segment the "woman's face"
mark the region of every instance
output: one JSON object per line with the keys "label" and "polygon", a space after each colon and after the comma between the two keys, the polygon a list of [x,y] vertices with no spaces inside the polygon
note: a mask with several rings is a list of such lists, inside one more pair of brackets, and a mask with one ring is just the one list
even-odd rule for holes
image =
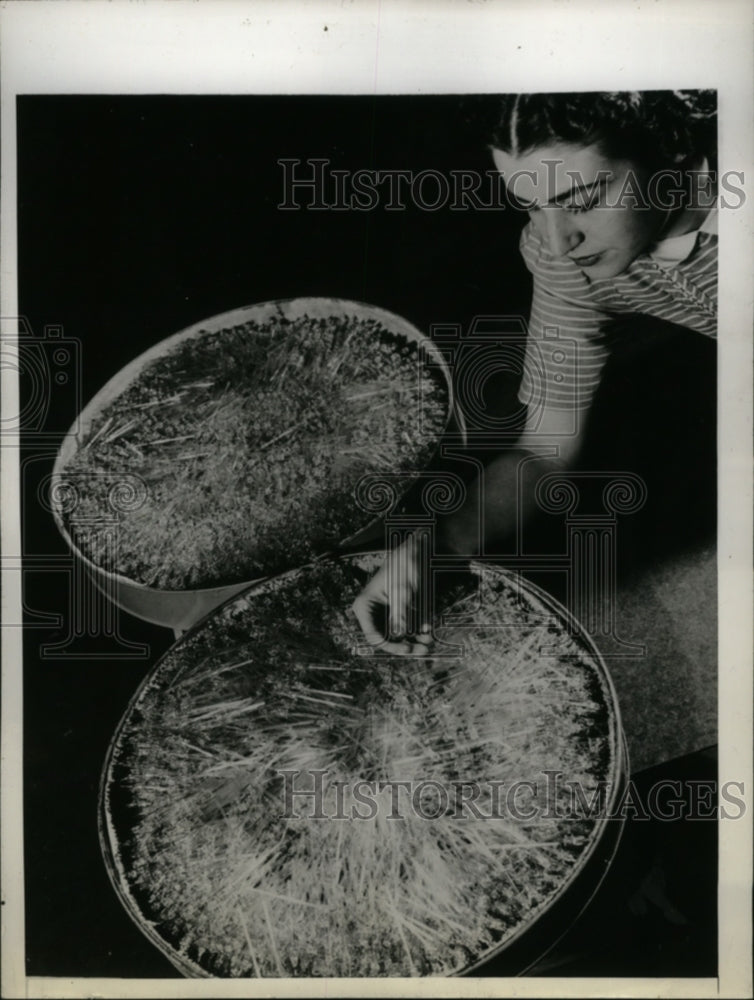
{"label": "woman's face", "polygon": [[667,216],[666,210],[650,206],[646,197],[647,173],[629,161],[612,159],[604,155],[596,145],[581,147],[565,144],[556,144],[515,156],[496,149],[492,153],[496,167],[503,175],[510,194],[528,210],[533,225],[553,255],[570,259],[590,277],[599,278],[613,277],[623,272],[634,259],[654,243]]}

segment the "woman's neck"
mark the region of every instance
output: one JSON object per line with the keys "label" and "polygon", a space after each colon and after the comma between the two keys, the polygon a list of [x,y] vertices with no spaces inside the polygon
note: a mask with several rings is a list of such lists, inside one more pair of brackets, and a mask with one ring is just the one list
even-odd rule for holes
{"label": "woman's neck", "polygon": [[711,211],[715,207],[717,194],[714,174],[710,172],[708,160],[704,157],[688,169],[687,175],[697,182],[691,184],[692,195],[689,204],[674,210],[670,209],[661,227],[657,240],[663,240],[684,235],[700,228]]}

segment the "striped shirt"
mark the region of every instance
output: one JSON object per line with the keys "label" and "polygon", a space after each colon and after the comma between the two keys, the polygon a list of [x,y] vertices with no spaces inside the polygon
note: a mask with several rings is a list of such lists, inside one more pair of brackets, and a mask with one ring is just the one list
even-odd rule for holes
{"label": "striped shirt", "polygon": [[600,381],[602,370],[612,349],[604,332],[605,322],[625,313],[644,313],[715,338],[717,323],[717,252],[716,211],[712,211],[698,231],[658,243],[651,251],[640,255],[617,277],[590,280],[572,260],[552,255],[529,223],[523,231],[520,244],[521,253],[534,278],[533,296],[520,398],[530,409],[567,410],[587,410]]}

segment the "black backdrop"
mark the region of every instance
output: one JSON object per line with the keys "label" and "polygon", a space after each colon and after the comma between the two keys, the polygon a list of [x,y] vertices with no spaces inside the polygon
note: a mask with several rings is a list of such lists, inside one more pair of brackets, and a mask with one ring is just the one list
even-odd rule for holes
{"label": "black backdrop", "polygon": [[[107,746],[129,699],[149,669],[174,640],[171,632],[119,613],[116,629],[73,630],[75,582],[67,548],[52,522],[43,488],[60,441],[84,403],[115,373],[145,348],[189,324],[239,306],[281,297],[324,295],[360,300],[391,309],[428,334],[434,324],[458,324],[467,331],[476,315],[526,316],[532,286],[516,248],[523,219],[514,210],[426,210],[406,196],[403,210],[388,210],[384,197],[371,211],[281,211],[285,195],[282,159],[328,159],[330,170],[488,172],[491,156],[466,121],[466,110],[456,97],[298,97],[31,96],[18,98],[18,229],[20,313],[25,317],[21,472],[24,570],[24,750],[27,973],[34,976],[173,976],[173,969],[132,924],[109,885],[97,838],[97,786]],[[650,501],[622,540],[621,564],[627,573],[694,538],[715,533],[715,344],[683,330],[683,346],[671,341],[605,381],[592,421],[593,461],[640,472],[650,485]],[[677,880],[706,886],[695,902],[702,917],[692,932],[648,924],[615,926],[616,903],[642,871],[614,865],[614,882],[585,932],[590,941],[586,975],[713,975],[714,971],[715,826],[691,823],[678,830],[668,850],[678,862]]]}
{"label": "black backdrop", "polygon": [[[99,850],[96,822],[97,785],[107,746],[128,699],[157,657],[173,642],[172,633],[119,614],[117,639],[71,634],[71,582],[67,551],[38,492],[52,466],[57,444],[76,416],[76,393],[85,403],[109,377],[150,345],[189,324],[230,308],[280,297],[326,295],[366,301],[394,311],[428,333],[432,324],[458,323],[465,329],[476,314],[525,314],[531,285],[516,248],[523,219],[512,210],[426,210],[405,196],[403,210],[388,210],[385,197],[372,211],[280,211],[285,196],[282,158],[329,159],[329,170],[479,171],[492,170],[490,154],[466,125],[465,112],[456,97],[301,97],[27,96],[18,99],[18,231],[20,308],[33,349],[47,352],[49,373],[58,371],[51,353],[61,337],[72,358],[62,387],[50,374],[45,411],[30,407],[22,455],[25,573],[25,829],[27,972],[32,975],[163,976],[175,973],[132,924],[109,886]],[[147,650],[128,649],[127,643],[145,643]],[[428,181],[424,198],[435,197]]]}

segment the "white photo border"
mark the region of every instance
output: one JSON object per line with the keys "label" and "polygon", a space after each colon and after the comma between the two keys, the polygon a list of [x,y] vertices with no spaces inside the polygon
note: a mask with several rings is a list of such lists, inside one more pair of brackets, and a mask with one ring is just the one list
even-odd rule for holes
{"label": "white photo border", "polygon": [[[581,0],[431,2],[362,0],[303,0],[283,6],[266,0],[167,0],[98,2],[12,1],[0,4],[2,124],[0,317],[17,316],[15,101],[19,94],[257,94],[261,93],[400,94],[674,88],[712,88],[718,91],[720,170],[754,171],[754,74],[752,8],[746,0],[618,2],[600,5]],[[754,267],[754,196],[735,212],[721,212],[719,292],[719,664],[719,780],[744,782],[748,810],[738,822],[721,823],[719,861],[719,978],[715,980],[496,979],[191,981],[26,978],[24,967],[21,751],[21,629],[3,628],[2,767],[2,994],[7,997],[264,996],[388,996],[751,996],[752,754],[752,351]],[[16,448],[2,447],[2,552],[20,551],[19,490]],[[3,571],[2,615],[21,620],[20,575]],[[3,418],[19,410],[15,372],[2,371]]]}

